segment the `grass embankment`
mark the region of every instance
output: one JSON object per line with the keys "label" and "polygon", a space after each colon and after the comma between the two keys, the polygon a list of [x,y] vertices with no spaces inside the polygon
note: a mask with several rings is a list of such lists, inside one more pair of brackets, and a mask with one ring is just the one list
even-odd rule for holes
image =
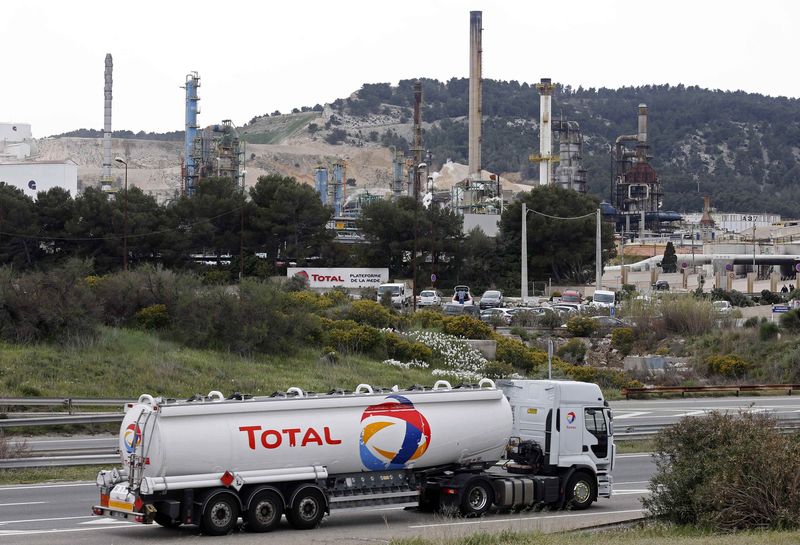
{"label": "grass embankment", "polygon": [[592,532],[582,532],[578,531],[552,534],[504,532],[496,534],[477,534],[456,538],[430,540],[419,538],[392,540],[390,545],[756,545],[794,545],[800,542],[800,532],[796,531],[778,532],[774,531],[715,534],[691,527],[681,527],[648,523],[643,527],[629,529]]}
{"label": "grass embankment", "polygon": [[107,465],[103,466],[85,466],[51,467],[9,469],[0,469],[0,486],[16,484],[24,484],[57,482],[94,481],[99,471],[103,469],[108,469],[114,465]]}
{"label": "grass embankment", "polygon": [[396,368],[360,355],[341,355],[336,363],[321,362],[319,350],[304,348],[289,356],[257,355],[246,357],[228,353],[187,348],[142,331],[103,327],[95,339],[66,346],[43,344],[32,345],[0,344],[0,391],[8,397],[63,397],[135,398],[142,393],[175,398],[187,398],[194,394],[218,390],[227,395],[235,391],[257,395],[266,395],[295,386],[308,391],[326,392],[333,388],[353,389],[360,383],[390,387],[396,384],[403,388],[415,383],[430,384],[434,382],[429,371]]}

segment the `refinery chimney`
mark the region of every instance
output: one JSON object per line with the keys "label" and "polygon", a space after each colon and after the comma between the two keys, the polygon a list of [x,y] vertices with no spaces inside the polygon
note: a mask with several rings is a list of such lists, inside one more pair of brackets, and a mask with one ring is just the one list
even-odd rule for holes
{"label": "refinery chimney", "polygon": [[199,112],[198,103],[199,99],[198,94],[198,89],[200,85],[200,78],[197,72],[190,72],[186,77],[185,87],[186,92],[185,107],[185,131],[184,154],[184,190],[187,195],[191,196],[195,193],[197,179],[198,175],[194,157],[194,144],[199,127],[197,117]]}
{"label": "refinery chimney", "polygon": [[481,158],[482,98],[482,11],[470,11],[470,62],[469,97],[469,130],[468,134],[469,142],[468,150],[469,176],[474,179],[481,179]]}
{"label": "refinery chimney", "polygon": [[540,147],[538,160],[539,162],[539,183],[543,186],[551,185],[552,136],[551,113],[551,98],[554,87],[550,78],[542,78],[540,82],[536,87],[540,94]]}
{"label": "refinery chimney", "polygon": [[112,56],[109,52],[105,57],[105,74],[104,97],[104,122],[103,145],[103,161],[101,171],[101,185],[110,185],[112,180],[111,171],[112,162],[111,153],[111,141],[112,127],[111,123],[112,117],[112,75],[113,65]]}
{"label": "refinery chimney", "polygon": [[647,158],[647,150],[648,146],[647,141],[647,104],[641,103],[638,107],[638,127],[636,151],[637,157],[640,162],[646,162]]}

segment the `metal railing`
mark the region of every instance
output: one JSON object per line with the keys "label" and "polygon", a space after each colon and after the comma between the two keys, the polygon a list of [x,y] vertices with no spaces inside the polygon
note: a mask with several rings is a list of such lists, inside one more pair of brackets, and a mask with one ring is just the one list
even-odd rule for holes
{"label": "metal railing", "polygon": [[786,392],[786,395],[792,395],[794,391],[800,390],[800,384],[766,384],[762,385],[723,385],[701,386],[690,386],[686,387],[676,386],[663,386],[639,388],[625,388],[621,389],[621,393],[627,399],[636,396],[658,394],[681,394],[682,398],[689,394],[720,393],[731,393],[739,397],[740,393],[758,392],[765,391],[773,391]]}
{"label": "metal railing", "polygon": [[76,407],[88,407],[117,406],[121,408],[127,403],[135,402],[135,400],[123,399],[104,399],[82,398],[38,398],[0,398],[0,406],[60,406],[66,408],[70,415]]}

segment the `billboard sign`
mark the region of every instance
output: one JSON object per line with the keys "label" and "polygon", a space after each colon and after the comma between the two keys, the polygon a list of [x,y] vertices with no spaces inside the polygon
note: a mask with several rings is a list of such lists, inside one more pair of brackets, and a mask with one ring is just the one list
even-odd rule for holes
{"label": "billboard sign", "polygon": [[317,289],[332,288],[338,286],[350,288],[378,287],[382,284],[387,282],[389,277],[388,268],[353,268],[299,267],[288,267],[287,272],[287,277],[298,276],[306,279],[310,288]]}

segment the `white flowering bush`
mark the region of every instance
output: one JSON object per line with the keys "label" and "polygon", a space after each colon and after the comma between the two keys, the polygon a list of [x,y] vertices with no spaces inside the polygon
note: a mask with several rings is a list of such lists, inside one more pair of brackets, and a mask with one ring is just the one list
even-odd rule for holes
{"label": "white flowering bush", "polygon": [[432,350],[435,357],[441,361],[441,367],[432,370],[432,375],[439,377],[448,377],[465,382],[474,382],[480,380],[484,375],[484,368],[488,362],[481,353],[469,346],[464,340],[454,336],[441,333],[426,331],[410,331],[402,333],[405,337],[424,344]]}
{"label": "white flowering bush", "polygon": [[383,361],[384,364],[403,369],[410,369],[414,368],[425,369],[429,368],[429,364],[423,361],[417,360],[415,359],[408,362],[403,362],[393,359],[388,359]]}

